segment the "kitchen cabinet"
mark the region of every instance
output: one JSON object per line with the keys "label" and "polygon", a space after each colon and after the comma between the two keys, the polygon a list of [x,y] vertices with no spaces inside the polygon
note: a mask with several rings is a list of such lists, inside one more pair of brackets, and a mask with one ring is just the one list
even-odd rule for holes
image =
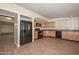
{"label": "kitchen cabinet", "polygon": [[50,37],[56,37],[56,31],[50,31],[49,34]]}
{"label": "kitchen cabinet", "polygon": [[46,35],[46,31],[43,31],[43,37],[47,36]]}
{"label": "kitchen cabinet", "polygon": [[45,36],[52,37],[56,37],[56,31],[43,31],[43,38]]}
{"label": "kitchen cabinet", "polygon": [[69,32],[63,31],[62,34],[62,39],[74,40],[74,39],[75,35],[74,37],[74,32]]}
{"label": "kitchen cabinet", "polygon": [[55,28],[55,21],[51,21],[53,22],[48,22],[48,28]]}
{"label": "kitchen cabinet", "polygon": [[79,41],[79,33],[78,31],[76,37],[77,35],[77,41]]}
{"label": "kitchen cabinet", "polygon": [[63,30],[62,35],[62,39],[66,39],[70,40],[79,41],[79,32],[64,32]]}
{"label": "kitchen cabinet", "polygon": [[48,22],[42,22],[42,28],[48,28]]}
{"label": "kitchen cabinet", "polygon": [[53,21],[49,22],[41,19],[39,18],[35,18],[34,21],[34,27],[37,27],[36,24],[38,23],[42,25],[40,26],[39,27],[44,28],[55,28],[55,23],[57,22]]}
{"label": "kitchen cabinet", "polygon": [[74,32],[74,36],[75,36],[74,40],[77,41],[79,41],[79,32]]}
{"label": "kitchen cabinet", "polygon": [[35,31],[34,34],[34,38],[35,40],[38,39],[38,31]]}
{"label": "kitchen cabinet", "polygon": [[36,25],[38,23],[42,25],[40,26],[37,26],[39,27],[44,28],[48,28],[48,22],[39,18],[35,18],[34,23],[34,27],[37,27]]}

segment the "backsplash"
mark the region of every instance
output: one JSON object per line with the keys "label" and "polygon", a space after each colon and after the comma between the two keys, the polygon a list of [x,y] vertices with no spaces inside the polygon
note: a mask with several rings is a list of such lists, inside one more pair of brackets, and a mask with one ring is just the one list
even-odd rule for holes
{"label": "backsplash", "polygon": [[34,22],[34,26],[37,27],[36,24],[38,23],[42,25],[38,27],[42,28],[55,28],[55,21],[50,22],[43,20],[42,20],[38,18],[36,18]]}

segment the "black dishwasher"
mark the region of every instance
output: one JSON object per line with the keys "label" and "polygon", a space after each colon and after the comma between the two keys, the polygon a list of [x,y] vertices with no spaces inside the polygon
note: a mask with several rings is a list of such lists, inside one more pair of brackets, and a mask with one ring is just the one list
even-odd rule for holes
{"label": "black dishwasher", "polygon": [[61,31],[56,31],[56,38],[62,39],[60,38],[62,38]]}

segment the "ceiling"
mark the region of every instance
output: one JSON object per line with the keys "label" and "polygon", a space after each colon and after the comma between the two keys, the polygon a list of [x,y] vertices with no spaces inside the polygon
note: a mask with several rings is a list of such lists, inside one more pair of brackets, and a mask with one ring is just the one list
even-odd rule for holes
{"label": "ceiling", "polygon": [[52,18],[65,17],[75,16],[79,16],[79,3],[17,3],[17,5],[18,5],[25,8],[37,13],[47,18],[51,19]]}

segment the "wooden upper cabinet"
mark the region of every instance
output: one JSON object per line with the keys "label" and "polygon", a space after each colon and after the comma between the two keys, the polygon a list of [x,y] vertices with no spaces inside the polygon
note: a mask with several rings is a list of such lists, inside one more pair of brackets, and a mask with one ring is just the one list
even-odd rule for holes
{"label": "wooden upper cabinet", "polygon": [[34,39],[38,39],[38,32],[36,30],[34,33]]}
{"label": "wooden upper cabinet", "polygon": [[51,21],[53,22],[48,22],[48,28],[55,28],[55,21]]}
{"label": "wooden upper cabinet", "polygon": [[36,27],[36,23],[37,23],[41,24],[41,28],[47,28],[48,27],[48,23],[47,25],[48,21],[43,20],[39,18],[35,18],[34,23],[35,28]]}
{"label": "wooden upper cabinet", "polygon": [[41,24],[41,28],[55,28],[55,21],[48,22],[48,21],[40,19],[41,18],[35,18],[34,23],[35,28],[36,27],[36,23],[40,23]]}
{"label": "wooden upper cabinet", "polygon": [[47,22],[43,22],[42,24],[42,28],[48,28],[48,23]]}

